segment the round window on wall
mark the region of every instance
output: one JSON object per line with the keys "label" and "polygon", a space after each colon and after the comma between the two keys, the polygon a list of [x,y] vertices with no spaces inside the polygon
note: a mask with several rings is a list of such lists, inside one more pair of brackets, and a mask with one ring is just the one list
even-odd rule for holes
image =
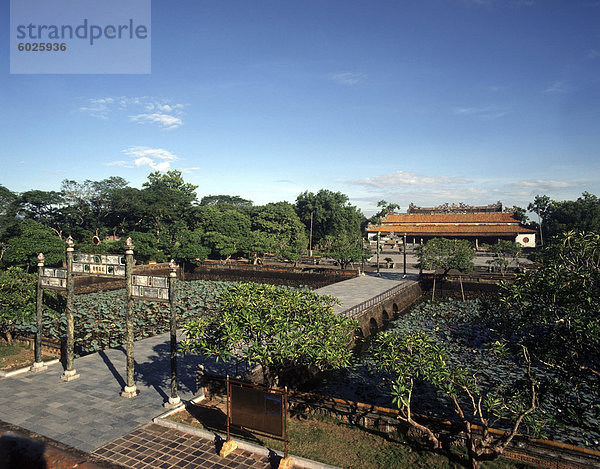
{"label": "round window on wall", "polygon": [[528,237],[524,237],[522,241],[523,241],[524,245],[525,244],[529,243],[529,239]]}

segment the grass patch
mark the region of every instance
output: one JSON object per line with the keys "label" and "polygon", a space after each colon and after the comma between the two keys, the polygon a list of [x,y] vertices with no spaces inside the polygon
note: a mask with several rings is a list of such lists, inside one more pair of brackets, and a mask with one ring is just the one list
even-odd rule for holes
{"label": "grass patch", "polygon": [[[4,343],[0,343],[0,370],[7,372],[32,365],[35,359],[34,350],[31,350],[27,344],[19,343],[14,343],[10,345]],[[47,361],[56,357],[46,354],[42,354],[42,360]]]}
{"label": "grass patch", "polygon": [[[450,455],[438,454],[428,450],[422,443],[399,433],[384,434],[341,422],[330,417],[312,416],[288,418],[289,453],[299,456],[344,468],[378,469],[384,467],[406,467],[456,469],[465,467],[459,462],[464,453],[463,448],[454,448]],[[207,401],[200,404],[190,405],[187,409],[167,417],[172,421],[221,433],[226,433],[226,419],[223,402]],[[241,439],[282,452],[284,448],[284,442],[247,432],[231,428],[232,439]],[[527,467],[502,458],[482,465],[485,469],[510,469]]]}

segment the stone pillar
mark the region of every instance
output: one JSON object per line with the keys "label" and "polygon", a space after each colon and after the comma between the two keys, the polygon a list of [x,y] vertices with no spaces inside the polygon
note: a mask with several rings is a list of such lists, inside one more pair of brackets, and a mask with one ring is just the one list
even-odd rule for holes
{"label": "stone pillar", "polygon": [[406,233],[404,233],[403,240],[403,276],[406,277],[406,257],[407,241],[407,237]]}
{"label": "stone pillar", "polygon": [[126,262],[126,359],[127,363],[126,378],[126,384],[120,395],[126,398],[133,398],[139,394],[134,382],[134,335],[133,312],[132,282],[133,268],[133,259],[134,247],[132,239],[129,237],[126,241],[127,248],[125,252]]}
{"label": "stone pillar", "polygon": [[377,235],[377,243],[376,248],[377,253],[376,255],[377,267],[376,271],[378,276],[380,273],[380,248],[380,233],[378,230]]}
{"label": "stone pillar", "polygon": [[177,341],[176,334],[177,322],[176,299],[176,269],[177,267],[173,259],[170,263],[169,284],[169,300],[171,313],[170,322],[170,355],[171,377],[171,396],[164,405],[166,408],[173,408],[181,405],[181,401],[177,391]]}
{"label": "stone pillar", "polygon": [[79,376],[74,368],[74,326],[73,311],[74,289],[73,259],[74,247],[74,241],[70,235],[66,241],[67,246],[66,251],[67,270],[66,287],[67,292],[66,305],[67,334],[66,341],[66,368],[61,377],[61,380],[68,382],[79,378]]}
{"label": "stone pillar", "polygon": [[36,307],[36,328],[34,362],[30,369],[31,372],[40,372],[46,370],[47,366],[43,363],[42,358],[41,344],[42,342],[42,313],[43,293],[41,279],[42,279],[44,263],[45,258],[42,252],[38,254],[38,275],[37,284]]}

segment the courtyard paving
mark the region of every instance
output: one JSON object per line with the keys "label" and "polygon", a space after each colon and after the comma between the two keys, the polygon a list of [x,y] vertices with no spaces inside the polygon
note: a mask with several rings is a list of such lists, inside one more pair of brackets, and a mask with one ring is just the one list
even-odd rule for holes
{"label": "courtyard paving", "polygon": [[[50,366],[46,371],[39,373],[27,373],[0,380],[0,420],[23,428],[84,451],[91,451],[149,422],[163,412],[162,403],[168,400],[170,385],[169,334],[161,335],[135,342],[135,382],[140,394],[131,400],[119,396],[125,384],[126,368],[126,357],[124,348],[110,349],[76,359],[74,367],[81,377],[68,383],[60,380],[63,370],[60,364]],[[195,391],[194,375],[200,359],[194,354],[178,359],[179,394],[182,399],[191,399]]]}

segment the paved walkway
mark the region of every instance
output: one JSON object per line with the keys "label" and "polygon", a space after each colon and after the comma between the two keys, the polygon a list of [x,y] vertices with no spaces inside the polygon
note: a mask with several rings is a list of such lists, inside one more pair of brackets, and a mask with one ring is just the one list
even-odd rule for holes
{"label": "paved walkway", "polygon": [[398,285],[414,281],[412,274],[403,279],[403,275],[401,271],[389,269],[379,275],[372,273],[332,284],[322,288],[315,290],[316,293],[335,297],[339,299],[341,304],[334,307],[336,313],[341,313],[390,289]]}
{"label": "paved walkway", "polygon": [[239,449],[234,450],[226,459],[217,455],[215,442],[207,439],[191,436],[181,431],[154,424],[149,424],[94,451],[93,455],[114,463],[120,464],[128,468],[138,469],[175,468],[213,469],[222,468],[259,469],[271,469],[271,463],[267,457]]}
{"label": "paved walkway", "polygon": [[[40,373],[27,373],[0,380],[0,420],[23,428],[84,451],[91,451],[146,424],[163,412],[162,404],[167,401],[170,394],[169,334],[161,335],[135,342],[135,382],[140,394],[131,400],[119,396],[124,386],[126,373],[126,357],[124,348],[111,349],[89,355],[75,360],[74,366],[80,378],[70,382],[64,382],[59,379],[64,369],[59,363]],[[179,394],[183,400],[191,399],[195,391],[194,375],[200,358],[192,354],[178,360]],[[208,363],[207,369],[211,368],[214,364]]]}

